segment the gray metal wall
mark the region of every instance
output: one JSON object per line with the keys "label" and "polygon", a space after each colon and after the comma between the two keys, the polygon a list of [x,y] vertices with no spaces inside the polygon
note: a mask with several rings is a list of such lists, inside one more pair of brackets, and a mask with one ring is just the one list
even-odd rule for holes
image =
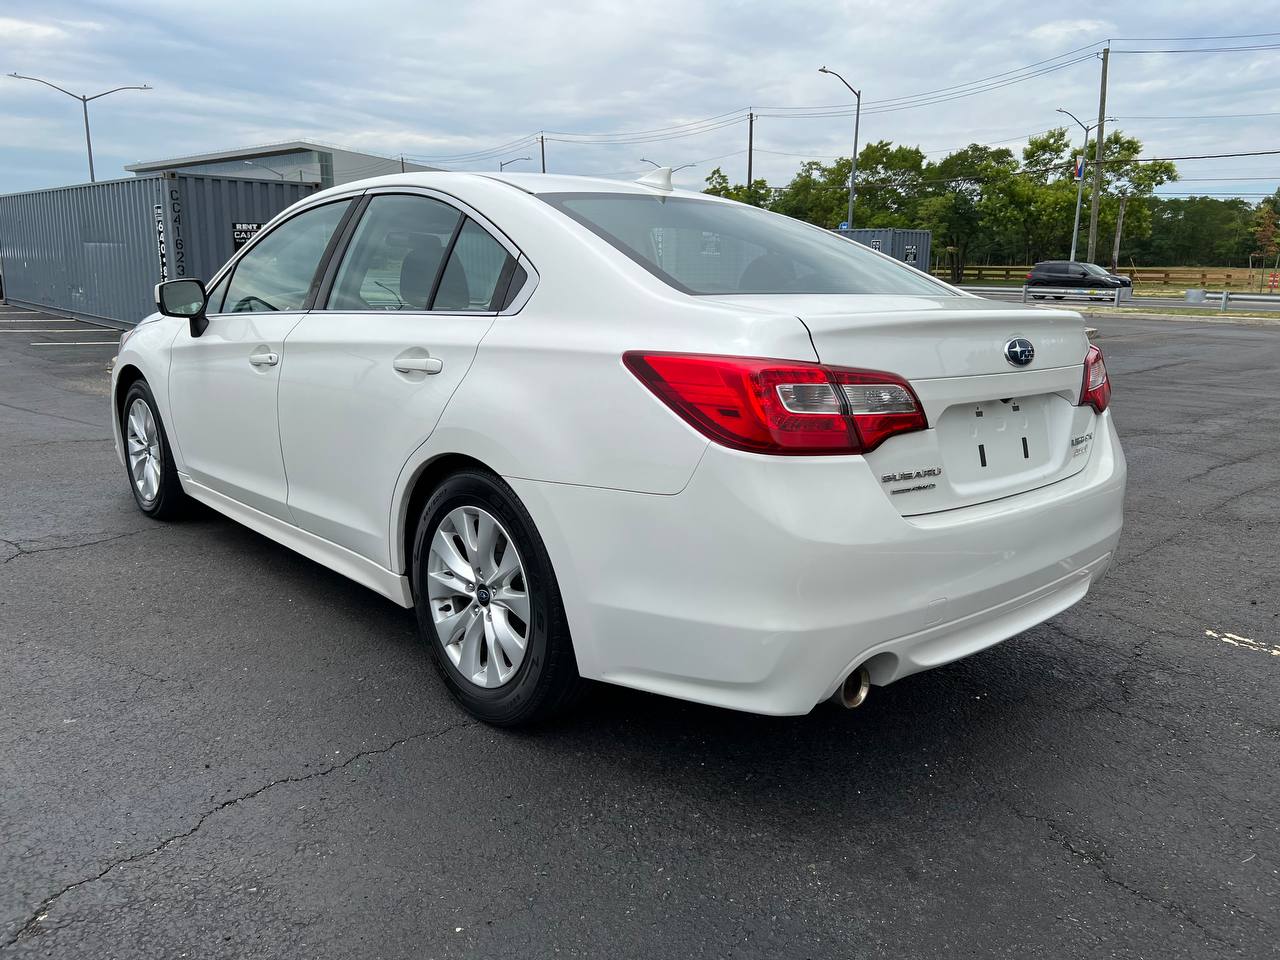
{"label": "gray metal wall", "polygon": [[839,234],[912,265],[925,272],[929,271],[931,248],[931,230],[889,228],[838,230]]}
{"label": "gray metal wall", "polygon": [[0,196],[0,267],[8,301],[117,325],[131,325],[153,311],[153,285],[160,280],[184,277],[207,279],[233,254],[233,223],[265,223],[290,204],[314,191],[314,185],[233,178],[161,174]]}

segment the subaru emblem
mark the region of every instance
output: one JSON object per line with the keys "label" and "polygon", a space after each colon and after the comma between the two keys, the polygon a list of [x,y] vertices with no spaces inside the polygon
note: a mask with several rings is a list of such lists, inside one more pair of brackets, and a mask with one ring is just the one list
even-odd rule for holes
{"label": "subaru emblem", "polygon": [[1028,366],[1034,358],[1035,352],[1033,344],[1027,339],[1019,337],[1007,342],[1004,347],[1004,354],[1010,364],[1016,366]]}

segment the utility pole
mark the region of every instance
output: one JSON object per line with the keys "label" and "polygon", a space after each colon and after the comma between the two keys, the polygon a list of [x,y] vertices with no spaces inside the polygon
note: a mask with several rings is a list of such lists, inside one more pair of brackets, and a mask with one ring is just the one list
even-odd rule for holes
{"label": "utility pole", "polygon": [[541,161],[541,172],[545,174],[546,170],[545,143],[545,135],[540,134],[539,138]]}
{"label": "utility pole", "polygon": [[122,90],[149,90],[153,88],[148,85],[129,85],[117,87],[91,96],[75,94],[46,80],[34,77],[21,75],[16,73],[9,73],[10,77],[37,82],[56,90],[81,102],[88,160],[89,173],[91,182],[96,182],[93,159],[89,120],[87,106],[88,102]]}
{"label": "utility pole", "polygon": [[400,161],[401,173],[405,173],[405,160],[403,154],[400,157]]}
{"label": "utility pole", "polygon": [[1102,59],[1099,106],[1097,126],[1096,146],[1087,259],[1088,262],[1095,262],[1103,172],[1103,149],[1105,137],[1105,119],[1108,69],[1110,46],[1103,48]]}
{"label": "utility pole", "polygon": [[839,74],[823,66],[819,71],[836,77],[855,96],[856,102],[854,140],[851,171],[850,177],[847,225],[849,229],[853,229],[854,225],[853,219],[856,194],[857,159],[858,151],[861,99],[861,91],[855,89]]}
{"label": "utility pole", "polygon": [[747,175],[746,185],[749,196],[753,180],[753,140],[754,114],[749,111],[748,118],[749,123],[748,134],[747,167]]}

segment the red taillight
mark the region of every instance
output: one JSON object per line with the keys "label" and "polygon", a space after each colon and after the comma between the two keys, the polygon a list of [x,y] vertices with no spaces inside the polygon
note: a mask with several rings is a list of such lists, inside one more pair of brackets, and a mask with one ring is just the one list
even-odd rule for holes
{"label": "red taillight", "polygon": [[1028,280],[1032,279],[1033,275],[1033,273],[1029,272],[1026,275],[1026,279]]}
{"label": "red taillight", "polygon": [[797,455],[869,453],[894,433],[926,429],[928,425],[917,396],[905,380],[888,373],[827,366],[815,363],[724,356],[631,352],[624,354],[624,363],[633,374],[696,430],[727,447],[759,453]]}
{"label": "red taillight", "polygon": [[1111,387],[1102,352],[1096,345],[1090,345],[1084,364],[1084,375],[1080,400],[1080,405],[1088,404],[1094,408],[1097,413],[1103,412],[1108,406],[1111,394]]}

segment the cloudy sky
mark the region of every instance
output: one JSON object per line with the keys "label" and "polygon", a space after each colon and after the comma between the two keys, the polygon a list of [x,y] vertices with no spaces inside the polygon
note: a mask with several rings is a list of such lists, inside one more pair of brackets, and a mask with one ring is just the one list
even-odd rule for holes
{"label": "cloudy sky", "polygon": [[[546,130],[548,171],[626,176],[643,171],[642,157],[666,164],[696,163],[677,178],[693,187],[717,164],[736,180],[745,180],[746,108],[758,111],[755,170],[774,184],[784,184],[804,157],[824,159],[850,151],[852,118],[803,108],[847,106],[852,98],[836,79],[816,72],[825,63],[865,91],[861,137],[916,144],[934,157],[973,141],[1013,146],[1062,120],[1055,107],[1096,117],[1099,64],[1088,44],[1115,39],[1107,111],[1154,156],[1274,149],[1280,146],[1280,33],[1277,1],[1043,4],[1029,19],[1030,4],[966,0],[775,0],[714,3],[701,0],[555,3],[502,0],[350,3],[228,0],[179,6],[123,0],[6,0],[0,7],[0,73],[27,73],[89,95],[120,84],[150,83],[154,91],[118,93],[90,105],[98,178],[125,176],[125,163],[297,138],[315,139],[387,155],[404,154],[453,169],[496,169],[499,159],[531,155],[512,169],[536,169],[537,145],[519,140]],[[0,193],[87,180],[79,103],[39,85],[0,76]],[[1280,182],[1280,155],[1180,163],[1183,180],[1162,193],[1269,194]],[[1187,53],[1118,52],[1265,45],[1275,48]],[[1241,35],[1239,39],[1184,42],[1169,39]],[[923,105],[905,98],[934,91]],[[983,77],[986,90],[963,97]],[[718,115],[721,121],[678,127]]]}

